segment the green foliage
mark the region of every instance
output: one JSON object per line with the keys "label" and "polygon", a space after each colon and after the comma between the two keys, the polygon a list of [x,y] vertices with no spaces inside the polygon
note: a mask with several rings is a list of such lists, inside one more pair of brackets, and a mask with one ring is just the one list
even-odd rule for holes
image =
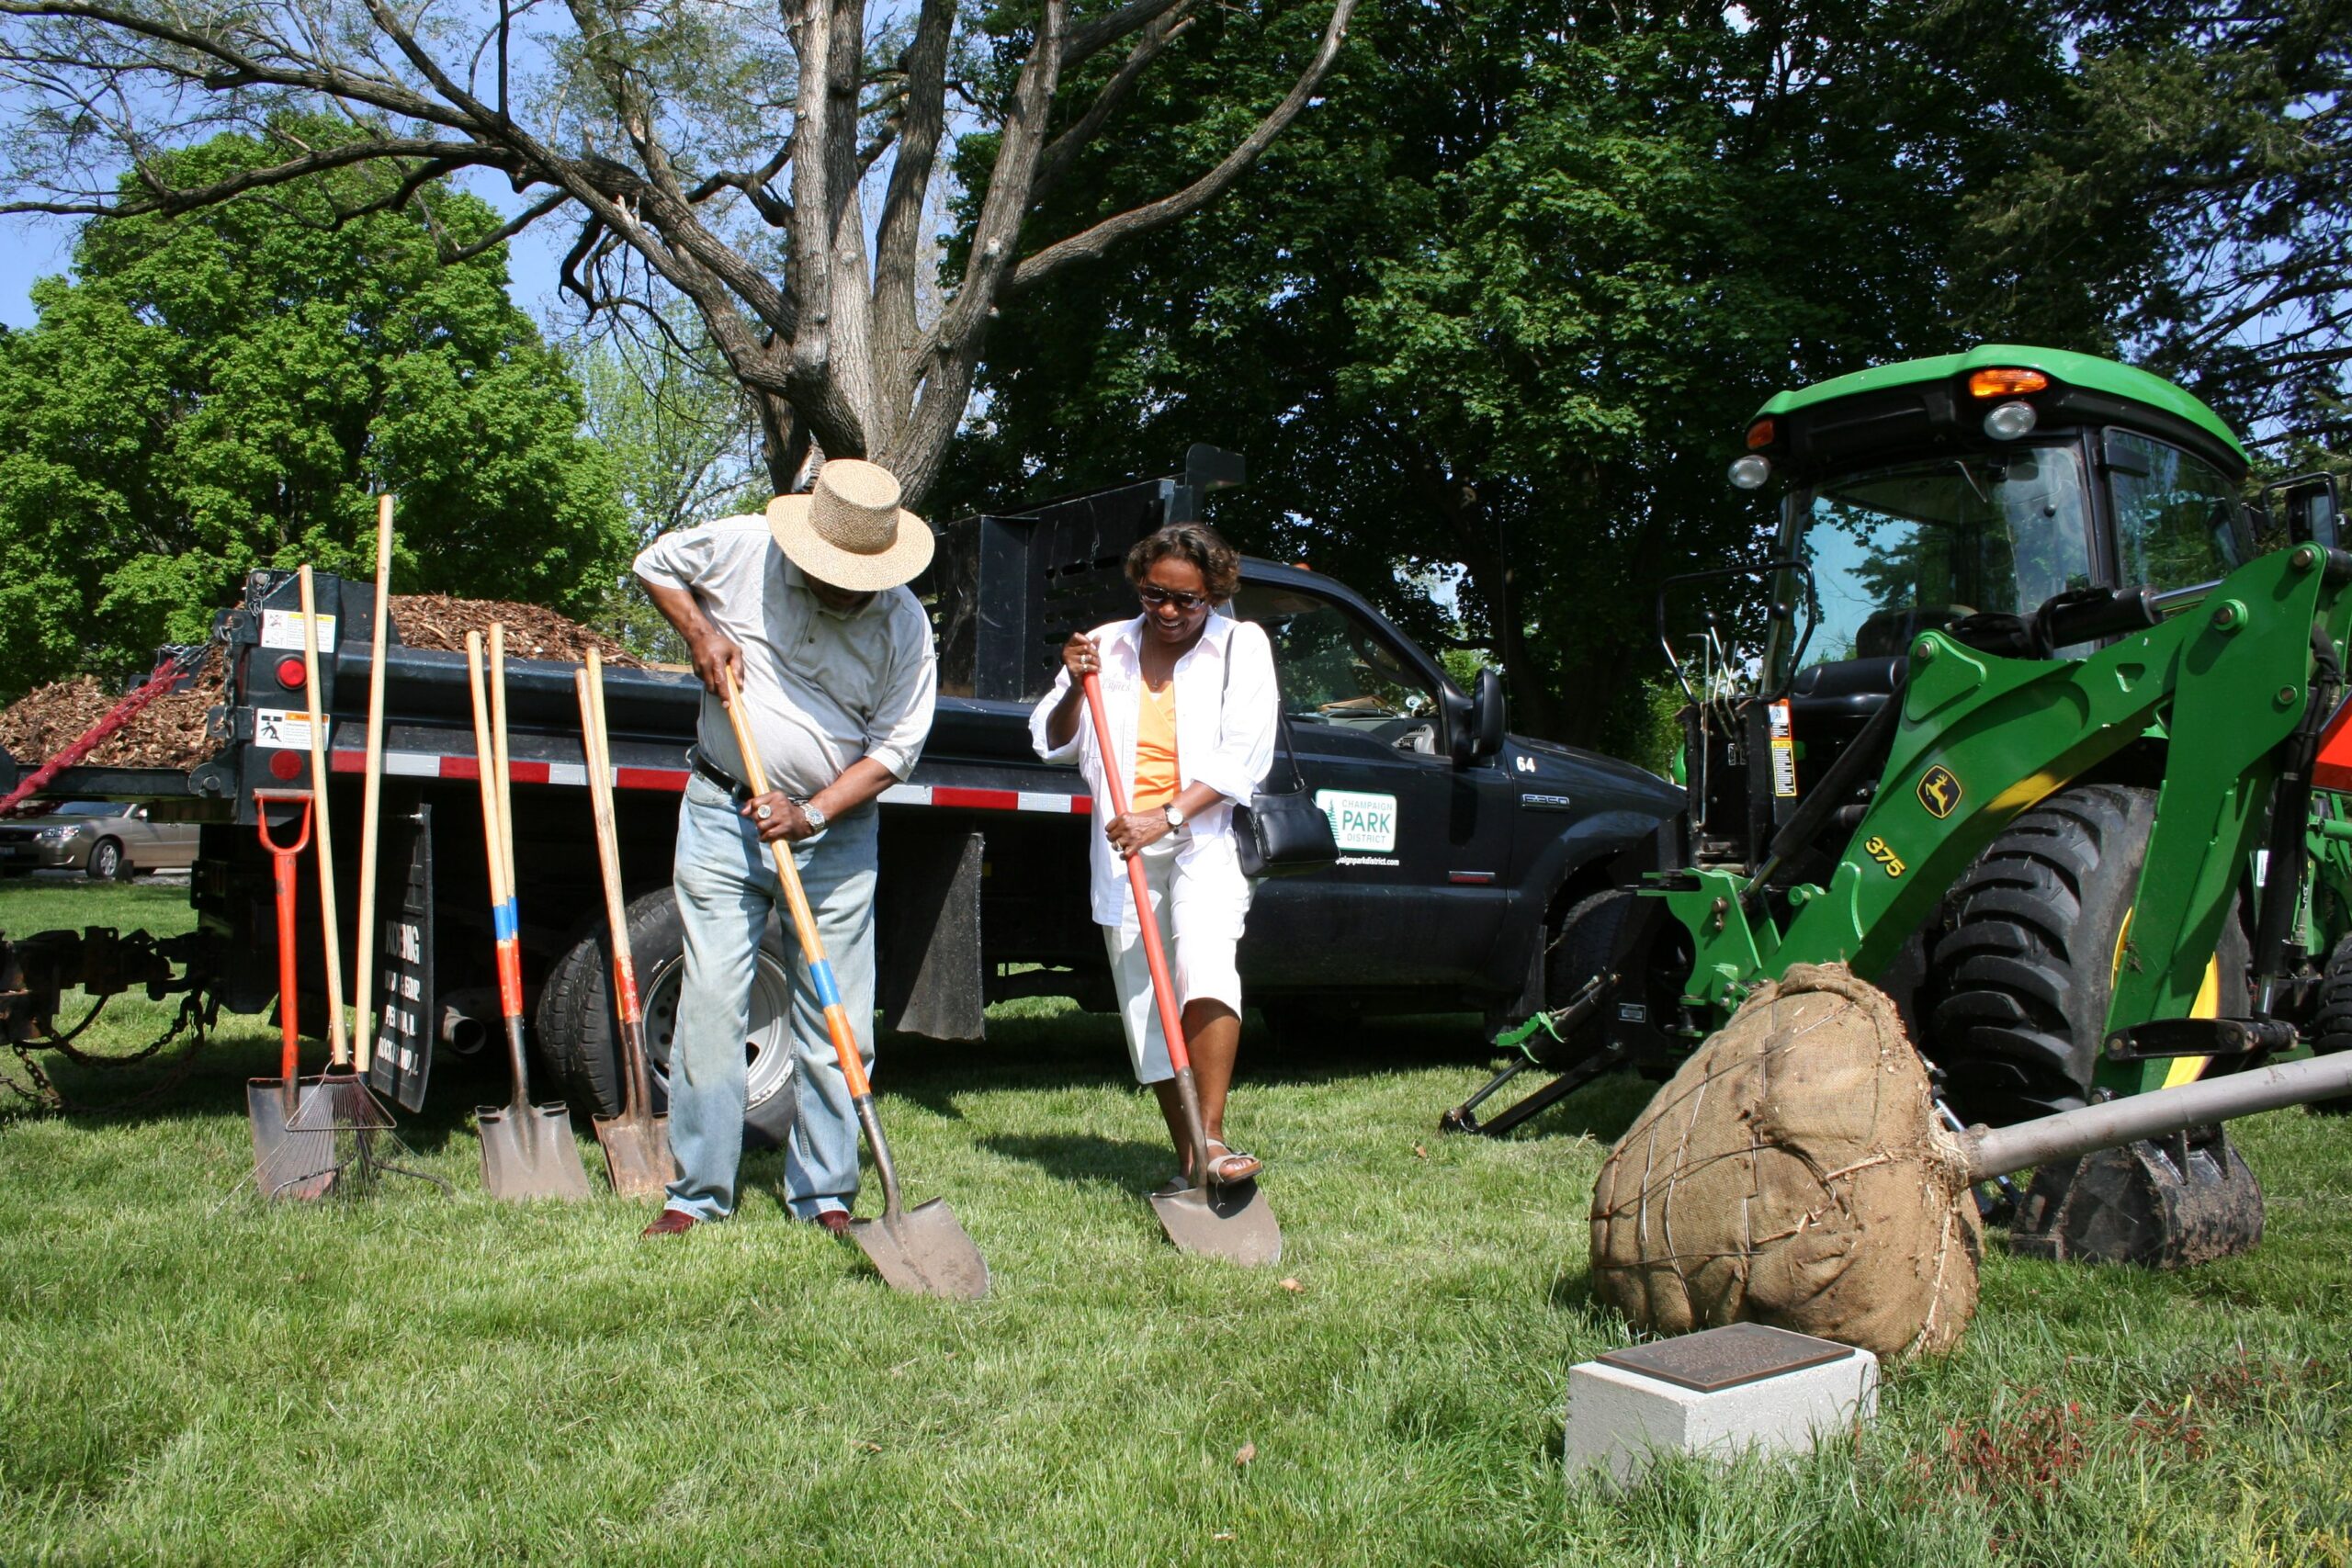
{"label": "green foliage", "polygon": [[[992,502],[1167,469],[1188,441],[1209,440],[1250,455],[1250,487],[1218,502],[1217,520],[1249,547],[1340,574],[1418,635],[1442,632],[1456,615],[1429,587],[1464,567],[1458,615],[1505,669],[1517,728],[1630,748],[1649,733],[1652,593],[1663,575],[1758,555],[1772,519],[1721,479],[1746,416],[1773,389],[1959,344],[1951,291],[1977,239],[1958,202],[2071,123],[2064,32],[2050,14],[1966,1],[1927,10],[1860,5],[1631,10],[1544,0],[1382,1],[1361,11],[1326,102],[1269,151],[1241,203],[1209,210],[1155,243],[1061,279],[1009,308],[991,342],[985,404],[950,472],[958,502]],[[1312,24],[1312,6],[1272,3],[1204,17],[1114,128],[1121,145],[1151,150],[1131,166],[1082,159],[1053,197],[1058,222],[1116,209],[1144,168],[1205,156],[1220,115],[1270,89],[1267,39]],[[2081,310],[2043,334],[2064,347],[2113,348],[2101,318]],[[2047,298],[2104,299],[2061,261],[2040,272]],[[1984,330],[2011,317],[1980,297]]]}
{"label": "green foliage", "polygon": [[[506,297],[503,247],[445,266],[417,204],[382,212],[399,175],[389,166],[367,165],[186,216],[97,220],[81,232],[72,277],[36,283],[37,326],[0,340],[0,610],[11,656],[0,672],[0,699],[75,671],[142,671],[159,642],[200,639],[252,568],[311,563],[363,576],[372,573],[374,491],[398,491],[398,589],[523,600],[576,612],[594,606],[626,566],[628,533],[608,462],[579,434],[583,403],[564,365]],[[208,182],[283,158],[286,146],[225,135],[161,160],[174,179]],[[485,238],[500,220],[479,200],[427,186],[433,216],[450,244]],[[337,135],[330,121],[282,127],[312,145]]]}

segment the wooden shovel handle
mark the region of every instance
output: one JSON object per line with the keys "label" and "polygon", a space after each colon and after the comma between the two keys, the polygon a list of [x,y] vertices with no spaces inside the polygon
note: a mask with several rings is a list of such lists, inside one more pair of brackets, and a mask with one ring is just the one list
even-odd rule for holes
{"label": "wooden shovel handle", "polygon": [[328,739],[321,705],[315,591],[311,567],[306,563],[298,571],[300,601],[303,620],[303,656],[314,809],[314,840],[325,951],[325,978],[328,993],[331,1066],[340,1070],[351,1061],[345,1022],[341,946],[328,807]]}
{"label": "wooden shovel handle", "polygon": [[361,828],[355,984],[354,1047],[356,1071],[366,1075],[371,1066],[371,1005],[376,990],[372,974],[377,933],[378,851],[380,808],[382,739],[384,719],[393,499],[389,493],[379,496],[376,570]]}
{"label": "wooden shovel handle", "polygon": [[582,712],[583,750],[612,948],[616,1005],[623,1025],[639,1023],[642,1017],[628,941],[626,905],[619,862],[612,793],[612,777],[603,698],[601,655],[592,647],[584,668],[575,673],[575,687]]}
{"label": "wooden shovel handle", "polygon": [[478,631],[467,633],[467,656],[477,758],[477,776],[483,817],[487,870],[493,922],[496,964],[503,1016],[519,1017],[522,1010],[519,966],[514,960],[516,944],[505,883],[505,863],[501,850],[502,828],[489,701],[484,680],[482,638]]}
{"label": "wooden shovel handle", "polygon": [[[1150,902],[1146,874],[1139,857],[1130,854],[1125,862],[1157,1004],[1170,1052],[1171,1068],[1180,1075],[1189,1071],[1190,1066],[1181,1017],[1167,965],[1157,918]],[[1096,739],[1099,760],[1115,816],[1126,816],[1126,794],[1114,758],[1098,674],[1090,671],[1082,678],[1084,694]]]}
{"label": "wooden shovel handle", "polygon": [[[871,1092],[854,1031],[826,955],[788,844],[780,840],[770,843],[795,929],[816,986],[839,1066],[853,1098],[866,1098]],[[731,667],[725,669],[723,700],[745,772],[745,781],[754,796],[769,793],[763,768],[741,710],[740,691]]]}

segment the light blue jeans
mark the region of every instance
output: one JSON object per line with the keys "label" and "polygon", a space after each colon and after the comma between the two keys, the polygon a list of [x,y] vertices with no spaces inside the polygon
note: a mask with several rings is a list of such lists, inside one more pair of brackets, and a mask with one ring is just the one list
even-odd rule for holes
{"label": "light blue jeans", "polygon": [[[723,1218],[735,1208],[746,1102],[746,1051],[755,954],[772,907],[780,917],[792,953],[793,1077],[780,1093],[793,1096],[795,1113],[786,1141],[786,1198],[797,1219],[851,1206],[859,1185],[859,1131],[853,1102],[834,1056],[809,965],[794,935],[771,852],[724,791],[695,775],[687,785],[676,834],[674,884],[684,932],[684,969],[669,1076],[669,1137],[679,1171],[665,1205],[706,1221]],[[865,1063],[872,1065],[875,976],[872,912],[876,874],[877,809],[871,806],[830,822],[826,831],[796,846],[795,861]]]}

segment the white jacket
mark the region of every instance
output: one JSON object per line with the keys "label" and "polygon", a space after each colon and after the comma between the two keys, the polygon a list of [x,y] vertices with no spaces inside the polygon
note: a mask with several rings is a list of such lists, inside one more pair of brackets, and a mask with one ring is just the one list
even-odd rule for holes
{"label": "white jacket", "polygon": [[[1222,862],[1238,870],[1231,828],[1231,802],[1247,800],[1272,769],[1276,739],[1279,695],[1270,642],[1261,627],[1220,612],[1210,615],[1200,639],[1174,666],[1179,789],[1204,783],[1226,798],[1190,818],[1177,837],[1179,860],[1199,872]],[[1067,745],[1056,748],[1047,739],[1047,720],[1072,682],[1066,666],[1030,717],[1034,749],[1046,761],[1076,761],[1091,792],[1094,818],[1090,864],[1091,916],[1098,925],[1117,926],[1127,920],[1131,897],[1125,866],[1102,832],[1113,808],[1091,717],[1081,704],[1079,727]],[[1111,733],[1110,751],[1129,801],[1133,799],[1143,616],[1098,627],[1089,634],[1100,649],[1100,681]]]}

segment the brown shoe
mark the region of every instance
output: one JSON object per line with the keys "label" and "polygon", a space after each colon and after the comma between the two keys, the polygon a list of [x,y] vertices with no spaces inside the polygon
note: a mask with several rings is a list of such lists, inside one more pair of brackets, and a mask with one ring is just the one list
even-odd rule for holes
{"label": "brown shoe", "polygon": [[700,1223],[695,1215],[683,1211],[666,1208],[640,1233],[642,1239],[678,1235],[689,1230]]}
{"label": "brown shoe", "polygon": [[845,1210],[822,1211],[814,1215],[809,1222],[823,1228],[831,1235],[837,1237],[847,1235],[851,1226],[851,1216]]}

